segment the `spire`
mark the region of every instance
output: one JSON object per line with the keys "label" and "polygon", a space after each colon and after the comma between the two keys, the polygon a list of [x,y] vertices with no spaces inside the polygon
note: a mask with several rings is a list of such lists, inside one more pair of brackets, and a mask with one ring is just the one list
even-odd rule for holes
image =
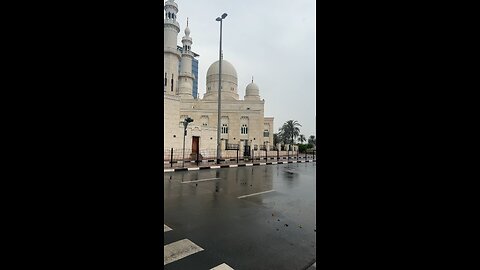
{"label": "spire", "polygon": [[188,26],[188,17],[187,19],[187,25],[185,29],[185,33],[186,37],[189,37],[190,33],[190,30]]}
{"label": "spire", "polygon": [[186,27],[184,31],[185,35],[182,39],[182,42],[184,46],[185,51],[190,51],[191,48],[190,48],[193,42],[192,43],[192,38],[190,36],[190,30],[188,24],[189,24],[188,17],[187,18],[187,23]]}

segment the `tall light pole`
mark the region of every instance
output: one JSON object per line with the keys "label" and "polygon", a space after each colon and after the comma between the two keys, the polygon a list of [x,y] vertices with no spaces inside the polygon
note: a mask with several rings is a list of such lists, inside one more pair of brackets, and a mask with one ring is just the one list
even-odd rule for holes
{"label": "tall light pole", "polygon": [[183,167],[184,167],[184,163],[185,149],[185,137],[187,133],[187,130],[186,130],[189,123],[195,121],[189,117],[188,117],[186,118],[185,118],[183,123],[184,127],[183,149],[182,166]]}
{"label": "tall light pole", "polygon": [[227,17],[227,13],[224,13],[219,17],[215,20],[220,22],[220,38],[219,59],[219,76],[218,97],[218,106],[217,137],[217,164],[220,164],[221,150],[221,142],[220,138],[221,134],[221,77],[222,69],[221,71],[222,63],[222,24],[223,20]]}

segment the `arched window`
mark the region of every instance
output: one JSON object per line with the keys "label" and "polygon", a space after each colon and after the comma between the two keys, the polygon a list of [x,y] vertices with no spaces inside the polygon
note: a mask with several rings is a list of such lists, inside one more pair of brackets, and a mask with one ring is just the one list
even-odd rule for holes
{"label": "arched window", "polygon": [[207,115],[202,115],[201,118],[202,126],[206,127],[207,125],[208,127],[208,123],[209,117]]}
{"label": "arched window", "polygon": [[264,137],[269,137],[269,135],[270,125],[268,124],[264,124],[264,129],[263,133]]}
{"label": "arched window", "polygon": [[248,128],[247,124],[242,124],[241,127],[241,134],[248,134]]}
{"label": "arched window", "polygon": [[224,134],[228,134],[228,125],[229,121],[228,117],[225,116],[221,118],[221,133]]}
{"label": "arched window", "polygon": [[241,116],[240,119],[240,134],[243,135],[247,135],[248,133],[248,128],[249,120],[248,116]]}
{"label": "arched window", "polygon": [[228,125],[227,123],[223,123],[222,126],[221,133],[224,134],[228,134]]}

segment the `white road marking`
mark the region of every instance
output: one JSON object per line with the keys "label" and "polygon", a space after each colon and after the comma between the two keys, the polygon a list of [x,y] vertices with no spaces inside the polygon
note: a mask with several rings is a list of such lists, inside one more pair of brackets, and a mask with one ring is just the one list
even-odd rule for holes
{"label": "white road marking", "polygon": [[272,162],[272,165],[274,165],[278,164],[278,162]]}
{"label": "white road marking", "polygon": [[221,179],[222,178],[210,178],[208,179],[201,179],[197,180],[187,181],[182,182],[182,184],[189,183],[199,182],[206,181]]}
{"label": "white road marking", "polygon": [[222,264],[210,269],[211,270],[235,270],[232,268],[228,265],[226,263],[222,263]]}
{"label": "white road marking", "polygon": [[232,165],[229,165],[229,167],[238,167],[238,165],[236,164]]}
{"label": "white road marking", "polygon": [[210,166],[211,169],[218,169],[222,167],[219,166]]}
{"label": "white road marking", "polygon": [[172,229],[166,225],[164,223],[164,232],[171,231]]}
{"label": "white road marking", "polygon": [[198,252],[205,250],[188,239],[183,239],[164,246],[164,265],[168,264],[186,257]]}
{"label": "white road marking", "polygon": [[198,167],[194,167],[186,169],[189,171],[197,170],[201,169]]}
{"label": "white road marking", "polygon": [[245,166],[253,166],[253,164],[245,164]]}
{"label": "white road marking", "polygon": [[174,172],[174,169],[164,169],[164,172]]}
{"label": "white road marking", "polygon": [[260,163],[260,165],[266,165],[266,163]]}
{"label": "white road marking", "polygon": [[237,197],[239,199],[251,196],[253,196],[261,194],[268,193],[276,190],[270,190],[268,191],[261,192],[245,195]]}

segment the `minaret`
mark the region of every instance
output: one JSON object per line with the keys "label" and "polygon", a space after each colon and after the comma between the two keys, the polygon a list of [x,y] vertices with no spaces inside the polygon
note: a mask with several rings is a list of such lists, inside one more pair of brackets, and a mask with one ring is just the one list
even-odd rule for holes
{"label": "minaret", "polygon": [[178,33],[180,32],[180,28],[179,24],[176,20],[178,11],[178,6],[173,0],[169,0],[165,2],[164,8],[165,12],[164,27],[164,72],[163,76],[164,94],[172,95],[176,95],[178,92],[178,66],[180,59],[180,53],[177,49],[177,43]]}
{"label": "minaret", "polygon": [[191,45],[193,44],[192,39],[189,35],[190,35],[190,30],[188,26],[188,17],[187,19],[187,26],[185,29],[185,35],[182,39],[183,48],[181,58],[180,72],[179,79],[179,94],[182,99],[193,99],[192,93],[194,77],[192,73],[192,63],[194,56],[191,50]]}

